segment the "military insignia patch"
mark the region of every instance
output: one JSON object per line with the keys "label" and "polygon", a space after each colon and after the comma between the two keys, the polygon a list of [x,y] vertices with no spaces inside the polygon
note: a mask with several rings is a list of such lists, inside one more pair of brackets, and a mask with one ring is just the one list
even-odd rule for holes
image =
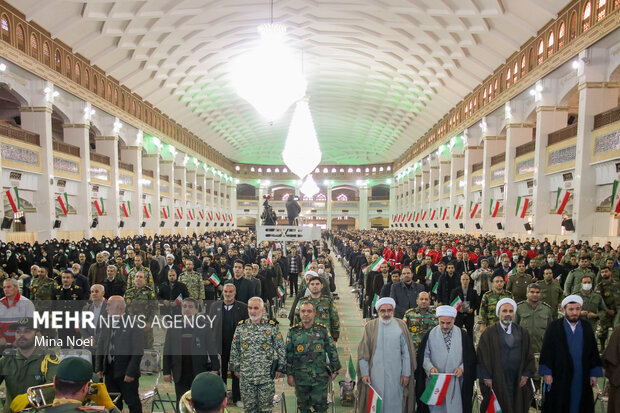
{"label": "military insignia patch", "polygon": [[247,342],[243,342],[242,344],[242,348],[247,349],[249,346]]}
{"label": "military insignia patch", "polygon": [[265,351],[268,347],[267,343],[263,343],[262,346],[262,347]]}
{"label": "military insignia patch", "polygon": [[300,345],[297,346],[297,351],[299,352],[303,352],[304,350],[304,346],[300,344]]}
{"label": "military insignia patch", "polygon": [[320,344],[316,344],[315,347],[315,351],[321,351],[322,349],[322,345]]}

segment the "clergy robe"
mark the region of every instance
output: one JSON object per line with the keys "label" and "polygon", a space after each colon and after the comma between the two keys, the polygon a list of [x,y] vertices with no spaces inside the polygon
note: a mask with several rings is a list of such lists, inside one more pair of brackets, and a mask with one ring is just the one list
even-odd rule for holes
{"label": "clergy robe", "polygon": [[[370,375],[372,386],[382,398],[382,412],[386,413],[409,412],[413,411],[415,400],[414,394],[415,382],[413,375],[416,367],[415,352],[406,324],[401,320],[394,317],[391,324],[386,326],[378,318],[368,322],[365,326],[363,336],[358,348],[357,377],[361,378],[365,375]],[[366,413],[369,387],[360,381],[357,388],[356,407],[356,413]],[[409,385],[404,389],[400,384],[400,375],[409,376]]]}
{"label": "clergy robe", "polygon": [[608,378],[610,386],[609,391],[608,413],[620,413],[620,324],[614,330],[603,354],[602,359],[606,377]]}
{"label": "clergy robe", "polygon": [[[416,383],[417,412],[422,413],[431,412],[472,412],[473,385],[476,375],[476,356],[472,339],[464,330],[455,326],[453,328],[453,338],[450,351],[450,356],[458,355],[461,364],[455,365],[455,360],[449,361],[447,350],[440,327],[436,326],[424,336],[417,353],[417,367],[415,375]],[[459,387],[456,391],[460,400],[459,402],[446,400],[445,408],[425,405],[419,400],[429,382],[428,373],[433,365],[441,373],[451,373],[458,367],[463,368],[463,376],[457,380]],[[455,343],[454,338],[455,333],[460,332],[460,346]],[[454,385],[451,383],[447,398],[451,398]],[[430,359],[432,366],[426,365],[426,358]],[[436,335],[431,333],[437,329]],[[429,339],[432,344],[428,345]]]}
{"label": "clergy robe", "polygon": [[543,412],[560,413],[579,412],[583,413],[594,412],[593,392],[589,382],[590,377],[602,377],[602,362],[599,354],[595,337],[590,323],[578,321],[574,334],[566,319],[562,318],[552,322],[547,329],[544,338],[539,363],[539,374],[544,375],[549,374],[553,376],[553,382],[549,391],[544,394]]}
{"label": "clergy robe", "polygon": [[503,347],[504,334],[500,323],[496,324],[486,329],[481,336],[478,345],[477,357],[478,363],[478,374],[481,380],[479,384],[483,399],[481,406],[481,411],[486,411],[492,394],[483,379],[487,373],[492,380],[492,386],[503,413],[527,413],[533,396],[531,385],[527,383],[522,387],[518,387],[518,381],[513,385],[516,393],[513,398],[508,387],[512,385],[506,382],[506,370],[514,370],[516,378],[523,376],[530,377],[535,372],[534,355],[530,346],[530,339],[527,330],[516,324],[511,323],[512,334],[520,336],[520,354],[518,358],[519,362],[508,369],[503,358],[506,353]]}

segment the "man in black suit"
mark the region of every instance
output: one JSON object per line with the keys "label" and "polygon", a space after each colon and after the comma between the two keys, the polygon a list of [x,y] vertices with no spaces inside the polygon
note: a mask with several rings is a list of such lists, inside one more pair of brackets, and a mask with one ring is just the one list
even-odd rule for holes
{"label": "man in black suit", "polygon": [[[222,292],[223,300],[212,303],[210,309],[210,313],[211,317],[215,317],[216,329],[222,329],[217,331],[221,331],[222,343],[221,347],[222,353],[222,362],[221,375],[225,383],[227,382],[228,370],[228,366],[230,358],[230,351],[233,338],[237,324],[241,321],[248,319],[248,309],[246,304],[235,300],[236,290],[234,284],[225,284]],[[240,395],[239,380],[234,374],[232,377],[232,395],[233,403],[240,401]]]}
{"label": "man in black suit", "polygon": [[95,370],[100,378],[105,378],[105,383],[109,392],[121,393],[121,398],[117,404],[118,409],[122,411],[124,401],[128,406],[130,413],[142,413],[142,407],[138,392],[140,372],[140,367],[145,345],[143,328],[130,328],[128,323],[124,323],[123,318],[130,317],[125,312],[125,302],[122,296],[112,296],[108,301],[107,308],[110,324],[109,326],[104,325],[101,330],[97,346]]}
{"label": "man in black suit", "polygon": [[157,296],[159,300],[163,300],[163,304],[162,315],[178,315],[182,313],[181,308],[182,307],[176,300],[180,295],[182,300],[183,299],[190,297],[186,284],[177,280],[178,275],[173,268],[168,271],[167,280],[160,284]]}
{"label": "man in black suit", "polygon": [[126,283],[117,277],[117,267],[114,265],[108,265],[106,271],[106,277],[101,284],[104,288],[104,297],[107,299],[115,295],[124,296],[126,288]]}
{"label": "man in black suit", "polygon": [[175,269],[176,273],[177,274],[181,274],[181,270],[179,266],[175,265],[175,257],[174,255],[170,253],[166,255],[166,263],[160,271],[158,278],[159,282],[162,282],[168,279],[168,271],[171,269]]}
{"label": "man in black suit", "polygon": [[255,284],[250,280],[244,277],[244,264],[242,260],[238,259],[234,261],[233,270],[233,278],[225,282],[226,285],[230,283],[234,284],[236,291],[236,300],[242,302],[247,305],[248,301],[251,297],[256,296],[255,289]]}
{"label": "man in black suit", "polygon": [[184,318],[184,326],[180,328],[171,328],[166,331],[163,354],[163,367],[164,381],[169,383],[174,380],[177,405],[181,396],[191,388],[191,384],[195,376],[206,371],[210,371],[215,374],[219,374],[220,363],[217,354],[217,346],[209,344],[215,344],[213,338],[217,336],[205,316],[197,317],[198,311],[198,302],[191,298],[184,298],[182,306],[182,314]]}
{"label": "man in black suit", "polygon": [[101,324],[100,319],[107,317],[106,302],[104,298],[104,287],[100,284],[95,284],[90,287],[90,296],[91,300],[83,307],[82,312],[86,312],[93,313],[94,317],[93,318],[94,328],[84,324],[84,328],[80,328],[80,332],[83,338],[88,339],[92,339],[93,347],[88,349],[90,350],[94,360],[96,352],[96,339],[98,332],[99,334]]}

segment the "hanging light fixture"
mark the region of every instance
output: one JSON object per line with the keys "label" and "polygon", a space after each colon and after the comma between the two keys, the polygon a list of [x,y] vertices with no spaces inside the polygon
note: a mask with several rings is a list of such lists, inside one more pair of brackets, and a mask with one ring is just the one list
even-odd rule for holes
{"label": "hanging light fixture", "polygon": [[263,116],[271,121],[278,118],[296,101],[303,97],[306,91],[307,83],[304,77],[300,59],[294,57],[292,51],[286,44],[286,29],[282,24],[273,24],[273,0],[271,6],[271,23],[258,26],[258,31],[261,36],[258,47],[238,58],[233,69],[233,82],[238,94],[252,105]]}
{"label": "hanging light fixture", "polygon": [[302,179],[313,171],[321,161],[321,153],[307,97],[298,101],[292,118],[287,137],[282,155],[284,162],[288,168],[300,178]]}
{"label": "hanging light fixture", "polygon": [[320,189],[314,180],[311,174],[306,177],[306,178],[303,183],[300,187],[301,192],[308,197],[312,197],[320,191]]}

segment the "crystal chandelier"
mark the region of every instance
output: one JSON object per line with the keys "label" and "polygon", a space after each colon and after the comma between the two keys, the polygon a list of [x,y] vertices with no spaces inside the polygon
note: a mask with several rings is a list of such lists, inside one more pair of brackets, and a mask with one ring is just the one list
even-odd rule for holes
{"label": "crystal chandelier", "polygon": [[321,153],[309,106],[308,99],[306,98],[298,101],[293,115],[282,155],[285,165],[300,178],[302,179],[313,171],[317,167],[321,160]]}
{"label": "crystal chandelier", "polygon": [[310,198],[312,197],[319,192],[320,189],[314,180],[311,174],[309,174],[306,178],[303,183],[300,187],[301,192],[305,195]]}
{"label": "crystal chandelier", "polygon": [[259,25],[258,30],[261,37],[258,47],[238,58],[233,69],[233,83],[238,94],[252,105],[262,116],[271,121],[276,120],[296,101],[303,97],[306,91],[307,83],[303,75],[300,59],[296,59],[286,44],[286,29],[283,25],[270,23]]}

